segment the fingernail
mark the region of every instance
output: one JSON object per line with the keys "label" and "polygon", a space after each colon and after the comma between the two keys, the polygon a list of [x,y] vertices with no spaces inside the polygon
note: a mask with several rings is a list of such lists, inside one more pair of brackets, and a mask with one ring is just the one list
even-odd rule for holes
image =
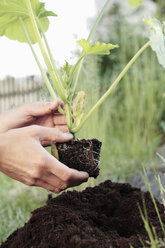
{"label": "fingernail", "polygon": [[70,133],[63,133],[63,136],[64,138],[73,139],[73,135]]}
{"label": "fingernail", "polygon": [[89,174],[86,172],[82,171],[82,173],[85,178],[89,178]]}

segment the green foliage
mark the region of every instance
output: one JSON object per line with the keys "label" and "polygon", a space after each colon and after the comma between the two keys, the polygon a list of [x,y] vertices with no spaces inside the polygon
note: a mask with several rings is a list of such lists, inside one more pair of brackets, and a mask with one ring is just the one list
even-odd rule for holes
{"label": "green foliage", "polygon": [[0,243],[6,240],[7,237],[18,228],[23,227],[24,223],[28,221],[31,216],[31,211],[32,211],[37,208],[42,206],[45,202],[47,198],[48,193],[43,189],[35,187],[31,187],[31,188],[24,185],[17,181],[13,180],[5,175],[1,173],[0,174],[0,189],[1,187],[0,196],[0,214],[1,218],[0,223]]}
{"label": "green foliage", "polygon": [[77,42],[83,49],[85,53],[85,55],[92,54],[99,55],[97,54],[104,55],[108,55],[110,54],[110,50],[111,50],[118,47],[118,45],[113,45],[109,43],[110,44],[96,42],[95,44],[89,44],[89,42],[84,39],[81,39],[81,40]]}
{"label": "green foliage", "polygon": [[[119,46],[108,43],[108,44],[97,42],[93,44],[89,43],[98,24],[110,0],[106,0],[106,1],[92,28],[87,40],[83,39],[77,42],[83,48],[83,52],[75,65],[71,68],[66,62],[66,64],[63,70],[64,74],[62,78],[57,69],[47,41],[46,39],[45,32],[48,29],[49,23],[47,16],[56,16],[53,12],[45,10],[43,3],[38,0],[25,0],[21,1],[15,0],[0,0],[0,28],[2,28],[0,35],[5,35],[9,38],[28,43],[39,68],[52,98],[55,99],[56,95],[54,88],[59,96],[63,101],[66,107],[65,110],[67,122],[70,131],[74,133],[79,131],[89,118],[113,91],[132,65],[144,50],[148,47],[148,43],[140,49],[127,65],[107,91],[89,111],[80,123],[75,127],[75,123],[73,123],[73,115],[71,110],[72,102],[76,89],[79,75],[85,55],[94,54],[105,55],[109,55],[111,50]],[[37,42],[50,75],[54,87],[46,76],[36,53],[32,45]],[[128,0],[128,3],[133,7],[137,6],[143,1],[135,0]],[[60,109],[59,110],[62,114],[64,112]]]}
{"label": "green foliage", "polygon": [[151,42],[151,46],[154,52],[155,50],[157,57],[160,64],[165,68],[165,24],[164,22],[162,23],[158,20],[155,18],[151,19],[145,22],[150,26],[150,33],[149,38]]}
{"label": "green foliage", "polygon": [[135,8],[139,6],[144,0],[127,0],[128,4],[130,4],[132,8]]}
{"label": "green foliage", "polygon": [[[22,1],[16,0],[0,0],[0,36],[4,35],[10,39],[15,40],[17,40],[21,42],[27,42],[25,35],[20,22],[20,18],[23,20],[24,24],[29,35],[30,39],[33,44],[37,42],[37,40],[34,32],[31,26],[31,22],[29,17],[25,0],[20,0]],[[39,19],[44,31],[47,31],[49,24],[48,16],[55,16],[57,15],[50,11],[46,11],[44,7],[44,3],[39,2],[39,0],[31,0],[31,4],[35,17]]]}
{"label": "green foliage", "polygon": [[[149,48],[123,79],[116,92],[111,95],[111,99],[105,101],[103,106],[94,114],[89,123],[86,124],[84,130],[81,130],[78,137],[91,138],[96,137],[102,141],[103,145],[101,157],[101,173],[100,177],[104,180],[108,178],[115,180],[125,180],[131,174],[141,170],[144,163],[147,166],[152,166],[156,149],[161,142],[162,134],[160,124],[164,111],[165,98],[164,97],[165,88],[164,79],[164,72],[157,62],[155,54]],[[84,72],[81,77],[81,82],[79,86],[79,90],[84,90],[87,94],[87,100],[88,104],[86,112],[95,104],[102,94],[106,90],[116,77],[125,64],[139,48],[143,44],[145,39],[132,34],[132,39],[127,39],[124,33],[128,33],[129,27],[122,24],[120,26],[121,30],[119,36],[122,45],[121,50],[116,49],[114,54],[118,60],[118,65],[110,63],[113,71],[106,70],[104,73],[100,72],[100,56],[96,58],[88,57],[85,64]],[[102,60],[106,58],[104,56]]]}

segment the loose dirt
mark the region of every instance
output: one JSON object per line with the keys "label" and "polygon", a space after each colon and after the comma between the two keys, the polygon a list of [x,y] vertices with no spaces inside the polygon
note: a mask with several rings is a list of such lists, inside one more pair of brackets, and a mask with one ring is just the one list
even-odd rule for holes
{"label": "loose dirt", "polygon": [[[83,192],[71,191],[66,192],[55,198],[50,198],[45,206],[35,210],[32,215],[31,219],[20,229],[14,232],[5,243],[0,246],[2,248],[111,248],[129,248],[131,243],[136,248],[142,247],[140,239],[145,242],[149,239],[144,227],[143,221],[139,212],[138,203],[143,211],[143,199],[145,199],[145,203],[147,210],[149,223],[155,227],[157,234],[160,239],[163,235],[149,192],[143,193],[139,190],[141,189],[131,187],[129,184],[113,183],[109,180],[93,188],[86,188]],[[163,205],[156,201],[163,222],[165,223],[165,217]]]}

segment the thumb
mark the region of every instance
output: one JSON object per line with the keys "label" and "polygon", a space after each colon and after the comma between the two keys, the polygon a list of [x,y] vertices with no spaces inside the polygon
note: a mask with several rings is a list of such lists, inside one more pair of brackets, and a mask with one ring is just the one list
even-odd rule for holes
{"label": "thumb", "polygon": [[34,126],[34,129],[37,129],[34,131],[35,135],[33,135],[38,137],[38,138],[41,142],[44,141],[51,141],[62,142],[66,142],[73,139],[73,135],[69,133],[64,133],[57,128],[53,128],[38,126]]}
{"label": "thumb", "polygon": [[26,105],[27,111],[30,115],[35,117],[40,116],[41,116],[52,113],[53,112],[55,112],[62,103],[60,99],[59,98],[54,101],[52,102],[38,102]]}

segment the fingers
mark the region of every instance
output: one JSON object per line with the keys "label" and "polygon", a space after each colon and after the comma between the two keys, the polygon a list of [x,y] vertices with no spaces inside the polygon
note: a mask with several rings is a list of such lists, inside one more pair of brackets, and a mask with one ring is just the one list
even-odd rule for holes
{"label": "fingers", "polygon": [[45,189],[52,192],[57,194],[58,193],[60,192],[59,189],[54,186],[49,184],[46,182],[42,180],[39,180],[37,181],[35,186],[44,188]]}
{"label": "fingers", "polygon": [[[56,128],[60,130],[60,131],[64,133],[68,133],[69,131],[68,127],[64,125],[62,126],[63,125],[59,126],[56,126]],[[52,141],[50,140],[41,140],[41,144],[44,146],[48,146],[51,145]]]}
{"label": "fingers", "polygon": [[62,103],[60,99],[59,98],[54,101],[52,102],[38,102],[25,105],[22,106],[28,113],[30,116],[37,117],[49,114],[55,112]]}
{"label": "fingers", "polygon": [[73,176],[72,180],[62,180],[55,175],[51,173],[46,173],[48,174],[43,175],[42,180],[38,186],[46,188],[46,189],[51,191],[55,193],[58,193],[70,187],[76,186],[83,182],[87,181],[88,177],[87,176],[85,180],[83,177],[83,181],[81,176],[81,181],[79,176],[78,179],[75,173],[74,178]]}
{"label": "fingers", "polygon": [[63,133],[59,130],[55,128],[51,128],[34,125],[22,128],[13,129],[0,135],[0,170],[4,172],[7,175],[30,186],[39,186],[51,191],[57,193],[66,188],[78,185],[87,180],[89,175],[85,172],[80,172],[72,169],[63,164],[46,151],[41,145],[41,141],[57,141],[62,142],[72,139],[72,135]]}
{"label": "fingers", "polygon": [[[56,126],[56,128],[60,130],[60,131],[64,133],[68,133],[69,131],[68,127],[65,125],[59,125],[61,126]],[[42,147],[43,146],[48,146],[52,144],[52,141],[50,140],[41,140]]]}
{"label": "fingers", "polygon": [[87,181],[87,180],[89,176],[87,172],[78,171],[70,168],[65,165],[56,159],[50,154],[48,154],[47,159],[48,171],[52,173],[52,174],[57,176],[61,180],[66,183],[67,183],[67,186],[72,187],[70,186],[75,186],[80,184],[83,182]]}
{"label": "fingers", "polygon": [[53,117],[53,122],[56,128],[60,129],[61,131],[65,133],[69,132],[68,126],[67,125],[66,116],[58,114],[55,114]]}
{"label": "fingers", "polygon": [[34,177],[37,178],[37,179],[33,185],[39,186],[44,188],[57,194],[58,193],[67,188],[79,185],[80,184],[87,181],[89,176],[87,172],[81,172],[70,168],[60,162],[51,155],[45,151],[44,168],[43,165],[41,167],[42,173],[35,173]]}
{"label": "fingers", "polygon": [[64,133],[57,128],[53,128],[45,127],[35,125],[30,127],[29,126],[31,134],[36,137],[42,142],[43,141],[51,141],[62,142],[66,142],[72,139],[73,139],[73,135],[69,133]]}
{"label": "fingers", "polygon": [[58,125],[55,127],[64,133],[68,133],[69,131],[68,126],[66,125]]}
{"label": "fingers", "polygon": [[53,121],[55,125],[66,125],[67,124],[66,117],[66,116],[58,114],[55,114],[53,118]]}
{"label": "fingers", "polygon": [[64,181],[63,181],[57,177],[58,176],[51,174],[53,173],[48,173],[44,175],[42,179],[45,182],[49,182],[49,184],[54,188],[52,189],[56,191],[56,193],[57,193],[69,187],[68,183]]}

